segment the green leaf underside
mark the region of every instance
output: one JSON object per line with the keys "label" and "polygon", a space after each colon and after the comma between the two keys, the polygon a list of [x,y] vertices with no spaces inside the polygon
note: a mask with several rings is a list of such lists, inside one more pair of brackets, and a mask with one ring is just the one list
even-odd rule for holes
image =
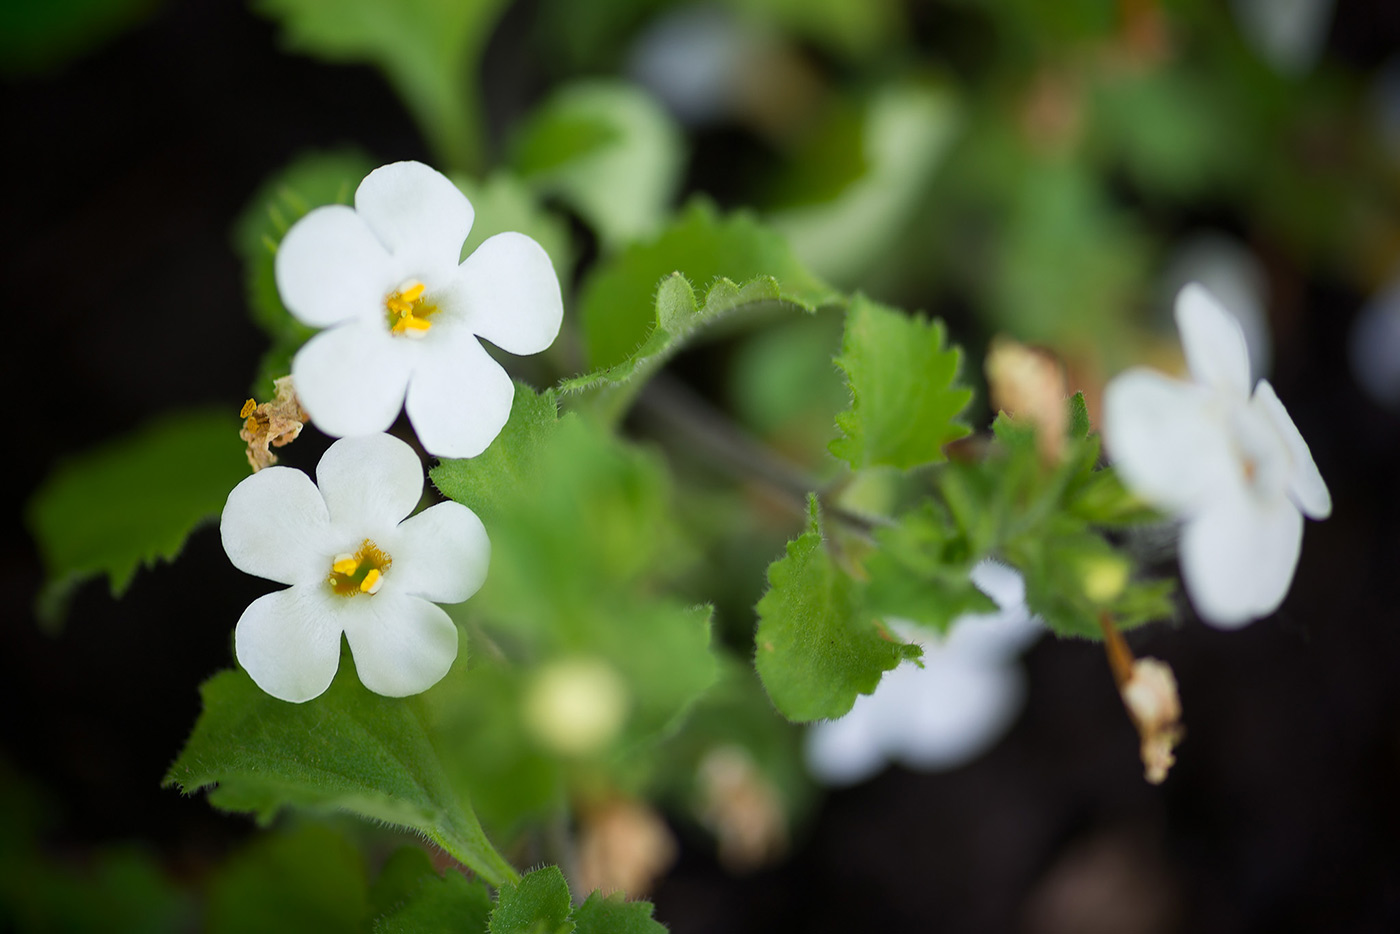
{"label": "green leaf underside", "polygon": [[38,615],[47,623],[60,621],[72,591],[82,580],[106,573],[114,597],[123,596],[139,567],[177,558],[189,535],[197,528],[217,519],[230,490],[249,473],[238,430],[240,422],[236,408],[226,411],[194,411],[167,416],[146,425],[129,436],[77,456],[57,466],[27,505],[27,519],[45,565],[46,582],[38,597]]}
{"label": "green leaf underside", "polygon": [[274,256],[278,245],[292,225],[312,209],[329,204],[352,204],[355,189],[375,165],[366,154],[351,150],[305,153],[264,182],[249,200],[233,229],[233,244],[243,264],[245,288],[253,320],[273,342],[261,361],[255,394],[261,399],[273,396],[273,379],[288,374],[293,353],[316,331],[294,318],[282,303],[275,280]]}
{"label": "green leaf underside", "polygon": [[837,366],[845,373],[852,397],[852,407],[836,417],[843,436],[831,442],[830,451],[856,469],[882,465],[905,469],[944,461],[943,445],[969,434],[968,428],[956,419],[971,399],[971,391],[955,383],[961,354],[957,348],[946,348],[942,323],[909,316],[858,296],[848,310],[845,337]]}
{"label": "green leaf underside", "polygon": [[471,810],[451,790],[420,718],[418,702],[377,696],[361,686],[350,664],[346,661],[326,694],[304,704],[290,704],[265,695],[242,671],[223,671],[202,686],[203,711],[189,740],[163,781],[188,793],[214,785],[209,801],[223,810],[254,813],[264,824],[284,807],[346,811],[367,819],[419,831],[494,885],[516,879],[515,871],[490,845]]}
{"label": "green leaf underside", "polygon": [[890,637],[872,617],[862,612],[855,582],[837,567],[824,544],[816,501],[813,497],[808,531],[787,545],[786,555],[768,567],[769,588],[757,605],[756,666],[765,687],[781,714],[798,722],[840,717],[850,710],[858,694],[873,692],[884,671],[921,654],[917,646],[903,644]]}
{"label": "green leaf underside", "polygon": [[449,871],[441,878],[433,877],[425,881],[402,903],[375,921],[374,934],[437,934],[444,932],[467,934],[485,934],[492,909],[491,895],[481,882],[468,879],[457,872]]}
{"label": "green leaf underside", "polygon": [[[835,292],[810,274],[796,259],[782,238],[746,214],[721,215],[705,201],[693,202],[676,221],[652,241],[634,244],[598,267],[581,290],[580,315],[588,364],[596,371],[614,370],[610,376],[591,374],[571,382],[570,389],[611,382],[650,372],[655,363],[643,365],[659,353],[674,354],[673,341],[739,308],[779,301],[809,310],[837,299]],[[689,296],[675,284],[661,302],[657,284],[667,280],[678,272],[692,291]],[[665,331],[661,340],[649,340],[655,330]],[[728,280],[716,293],[713,287],[722,279]],[[706,295],[702,305],[694,295]]]}
{"label": "green leaf underside", "polygon": [[540,191],[555,195],[570,206],[596,231],[607,249],[614,249],[631,240],[654,233],[669,210],[678,186],[685,153],[680,134],[668,112],[637,86],[618,81],[596,80],[570,83],[537,109],[515,142],[512,164],[517,173]]}
{"label": "green leaf underside", "polygon": [[502,887],[489,924],[489,934],[571,934],[576,928],[570,917],[572,907],[569,889],[562,872],[554,865],[533,871],[523,877],[518,884]]}

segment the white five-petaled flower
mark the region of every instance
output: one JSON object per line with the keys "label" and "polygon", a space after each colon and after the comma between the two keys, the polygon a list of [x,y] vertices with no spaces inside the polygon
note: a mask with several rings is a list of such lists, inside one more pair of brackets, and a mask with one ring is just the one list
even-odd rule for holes
{"label": "white five-petaled flower", "polygon": [[332,436],[357,436],[386,431],[404,406],[424,448],[438,457],[472,457],[482,452],[506,424],[515,390],[507,373],[485,352],[480,337],[513,354],[536,354],[551,345],[563,320],[560,285],[547,253],[532,239],[516,232],[490,236],[464,261],[459,256],[475,216],[470,202],[449,179],[420,162],[399,162],[374,170],[357,187],[354,207],[335,205],[314,208],[288,231],[275,255],[276,284],[288,310],[305,324],[328,329],[310,339],[294,358],[292,372],[299,398],[317,426]]}
{"label": "white five-petaled flower", "polygon": [[405,696],[425,691],[445,675],[457,654],[457,628],[439,604],[467,600],[484,582],[491,548],[482,523],[469,508],[454,502],[440,503],[406,519],[422,497],[422,464],[407,443],[382,434],[340,440],[332,444],[318,464],[316,484],[301,470],[271,466],[243,480],[230,494],[221,519],[222,543],[232,563],[245,572],[292,586],[256,599],[241,616],[235,630],[235,651],[240,664],[266,693],[297,704],[319,696],[330,684],[338,668],[342,631],[348,641],[360,680],[371,690],[386,696]]}
{"label": "white five-petaled flower", "polygon": [[1184,382],[1140,367],[1114,377],[1105,390],[1103,431],[1106,447],[1126,485],[1144,499],[1184,520],[1179,550],[1184,584],[1202,618],[1221,628],[1236,628],[1277,609],[1288,589],[1301,551],[1302,513],[1319,520],[1331,514],[1331,497],[1306,444],[1267,380],[1260,380],[1251,393],[1250,364],[1242,328],[1204,288],[1191,283],[1178,294],[1175,315],[1192,381]]}
{"label": "white five-petaled flower", "polygon": [[965,614],[954,621],[946,637],[939,639],[926,629],[902,620],[889,620],[890,627],[903,638],[923,645],[922,668],[910,662],[885,673],[874,694],[858,696],[852,710],[840,719],[816,724],[807,733],[805,753],[809,770],[826,784],[845,785],[865,780],[893,760],[917,770],[946,770],[968,763],[990,748],[1007,730],[1025,701],[1025,678],[1013,660],[1044,630],[1026,607],[1024,580],[1016,570],[986,559],[972,570],[972,582],[998,604],[998,613]]}

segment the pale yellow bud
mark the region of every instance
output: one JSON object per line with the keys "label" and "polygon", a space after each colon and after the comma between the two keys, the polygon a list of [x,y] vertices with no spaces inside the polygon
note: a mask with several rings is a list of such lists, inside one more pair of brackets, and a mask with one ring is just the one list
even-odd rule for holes
{"label": "pale yellow bud", "polygon": [[552,750],[563,755],[580,756],[599,751],[614,739],[624,723],[628,704],[626,687],[612,667],[599,659],[577,658],[550,663],[537,673],[525,697],[523,713],[526,726],[537,739]]}
{"label": "pale yellow bud", "polygon": [[1069,416],[1066,401],[1068,394],[1064,370],[1057,358],[1047,352],[999,336],[993,340],[984,364],[993,407],[1032,424],[1036,429],[1037,449],[1045,463],[1058,463],[1063,455]]}

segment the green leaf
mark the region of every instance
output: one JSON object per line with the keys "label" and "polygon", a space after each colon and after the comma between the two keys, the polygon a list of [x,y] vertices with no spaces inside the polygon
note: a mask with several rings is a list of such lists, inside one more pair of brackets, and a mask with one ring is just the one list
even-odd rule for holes
{"label": "green leaf", "polygon": [[919,647],[896,642],[872,617],[863,614],[854,582],[836,566],[825,546],[815,496],[810,503],[810,522],[806,532],[787,546],[786,556],[774,562],[768,570],[769,589],[757,605],[758,617],[756,667],[769,694],[781,714],[798,722],[840,717],[851,709],[858,694],[873,692],[883,672],[921,654]]}
{"label": "green leaf", "polygon": [[212,934],[236,934],[253,931],[275,934],[314,931],[330,934],[357,934],[364,929],[369,916],[366,870],[362,854],[343,834],[323,825],[307,823],[289,832],[262,836],[232,857],[210,886],[207,930]]}
{"label": "green leaf", "polygon": [[328,61],[373,64],[381,70],[417,119],[421,131],[447,168],[468,171],[481,168],[483,131],[476,81],[480,56],[505,5],[505,0],[399,0],[391,4],[378,0],[256,0],[255,10],[281,22],[287,47]]}
{"label": "green leaf", "polygon": [[[692,335],[698,326],[739,309],[782,301],[808,310],[836,300],[837,296],[798,262],[784,240],[746,214],[720,216],[710,204],[698,200],[654,240],[632,245],[598,267],[583,286],[579,307],[588,365],[597,370],[624,367],[601,381],[612,382],[651,372],[660,361],[645,362],[660,352],[668,357],[675,352],[674,338]],[[658,300],[658,285],[678,271],[694,293],[688,298],[677,282],[670,286],[664,305]],[[570,387],[577,389],[600,381],[590,376]],[[714,296],[715,306],[710,305],[712,289],[722,279],[729,279]],[[658,330],[665,332],[652,341],[652,334]],[[703,305],[693,297],[704,293]]]}
{"label": "green leaf", "polygon": [[366,819],[408,828],[422,833],[488,881],[498,885],[516,878],[515,872],[488,842],[469,806],[457,799],[443,772],[423,724],[418,701],[380,697],[362,687],[350,665],[345,661],[327,693],[303,705],[289,704],[266,695],[241,671],[225,671],[208,680],[202,687],[203,711],[189,740],[162,783],[190,793],[215,785],[209,802],[224,810],[254,813],[264,824],[284,807],[348,811]]}
{"label": "green leaf", "polygon": [[576,925],[576,934],[666,934],[667,928],[653,918],[654,905],[645,901],[627,902],[621,892],[607,897],[595,891],[573,912],[573,919]]}
{"label": "green leaf", "polygon": [[527,874],[515,885],[501,887],[497,904],[490,918],[489,934],[571,934],[576,928],[570,919],[571,909],[570,891],[562,872],[555,866],[548,866]]}
{"label": "green leaf", "polygon": [[944,513],[935,503],[926,501],[923,507],[901,516],[897,525],[878,529],[874,534],[878,547],[866,560],[864,565],[869,578],[865,590],[865,607],[874,616],[881,618],[897,617],[909,619],[945,632],[954,619],[965,613],[996,611],[996,605],[971,582],[969,575],[980,555],[975,554]]}
{"label": "green leaf", "polygon": [[486,934],[493,903],[486,888],[480,881],[469,880],[457,872],[449,870],[441,879],[434,876],[422,884],[411,897],[391,912],[377,919],[374,926],[374,934],[441,934],[446,931],[455,934]]}
{"label": "green leaf", "polygon": [[[817,273],[841,285],[852,285],[884,255],[909,226],[931,177],[941,165],[959,126],[958,111],[949,92],[920,86],[885,87],[867,104],[857,131],[866,171],[835,196],[818,203],[791,207],[770,215],[770,223],[786,236],[797,256]],[[824,152],[833,148],[825,137],[816,141]]]}
{"label": "green leaf", "polygon": [[534,480],[533,476],[557,427],[558,409],[554,391],[538,393],[528,385],[517,382],[509,418],[501,433],[480,456],[469,459],[443,459],[430,470],[430,479],[442,494],[471,508],[486,522],[491,523],[499,511],[501,503],[515,496],[527,494]]}
{"label": "green leaf", "polygon": [[422,846],[411,845],[400,847],[389,855],[368,893],[370,918],[379,918],[392,912],[405,903],[428,881],[438,881],[439,875],[428,852]]}
{"label": "green leaf", "polygon": [[852,398],[852,407],[836,417],[843,436],[830,443],[830,451],[856,469],[882,465],[905,469],[944,460],[943,445],[970,432],[957,418],[971,399],[971,391],[955,383],[959,368],[960,350],[946,348],[943,323],[906,315],[858,296],[849,307],[842,353],[836,362],[846,376]]}
{"label": "green leaf", "polygon": [[517,174],[541,191],[555,195],[575,210],[598,234],[606,249],[616,249],[628,241],[656,232],[668,212],[679,184],[684,152],[679,132],[670,116],[649,95],[631,84],[597,80],[568,85],[537,109],[514,143],[512,165]]}
{"label": "green leaf", "polygon": [[289,374],[292,355],[316,330],[296,320],[283,305],[275,282],[274,261],[277,246],[292,224],[316,207],[331,204],[351,204],[359,183],[375,166],[365,154],[352,150],[305,153],[264,182],[249,201],[235,223],[232,236],[235,249],[242,261],[246,293],[253,319],[273,342],[261,361],[255,394],[268,399],[274,394],[272,380]]}
{"label": "green leaf", "polygon": [[74,587],[89,577],[106,573],[114,597],[123,596],[139,567],[175,559],[193,530],[218,518],[229,492],[250,470],[238,434],[240,423],[236,412],[197,411],[171,415],[145,425],[134,434],[79,455],[56,467],[27,504],[27,522],[37,542],[47,578],[35,607],[40,619],[52,625],[60,622]]}
{"label": "green leaf", "polygon": [[20,2],[0,4],[0,73],[7,76],[51,72],[90,52],[131,29],[154,13],[162,5],[160,0],[46,0],[46,2]]}

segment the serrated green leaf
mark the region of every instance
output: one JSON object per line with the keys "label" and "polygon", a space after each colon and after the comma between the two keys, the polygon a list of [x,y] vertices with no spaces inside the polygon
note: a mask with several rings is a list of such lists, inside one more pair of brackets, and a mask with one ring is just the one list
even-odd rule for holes
{"label": "serrated green leaf", "polygon": [[646,901],[627,901],[621,893],[606,897],[596,890],[573,913],[576,934],[666,934],[667,928],[653,918],[654,906]]}
{"label": "serrated green leaf", "polygon": [[262,836],[232,857],[215,878],[210,888],[206,930],[213,934],[238,934],[253,931],[269,934],[301,934],[310,930],[330,934],[359,934],[367,924],[369,908],[365,863],[362,854],[343,834],[323,825],[308,823],[288,832]]}
{"label": "serrated green leaf", "polygon": [[489,934],[571,934],[576,927],[570,918],[571,910],[570,892],[563,874],[557,866],[547,866],[527,874],[517,884],[504,886],[500,890],[497,904],[490,918]]}
{"label": "serrated green leaf", "polygon": [[406,900],[392,911],[376,920],[374,926],[374,934],[486,934],[492,907],[490,894],[481,882],[469,879],[450,869],[441,879],[434,876],[427,880]]}
{"label": "serrated green leaf", "polygon": [[948,518],[930,501],[922,507],[903,515],[895,526],[877,529],[874,535],[878,548],[866,558],[864,565],[868,578],[864,593],[865,607],[871,615],[881,618],[898,617],[913,620],[945,633],[954,619],[965,613],[996,611],[996,605],[971,582],[969,575],[980,555],[971,549],[966,538],[958,533]]}
{"label": "serrated green leaf", "polygon": [[430,479],[442,494],[469,507],[489,523],[497,512],[500,503],[529,489],[548,442],[553,437],[558,421],[558,409],[554,391],[538,393],[528,385],[517,382],[509,418],[501,432],[484,453],[472,459],[443,459],[430,470]]}
{"label": "serrated green leaf", "polygon": [[667,112],[645,92],[633,85],[612,81],[595,80],[568,85],[537,109],[515,142],[512,164],[515,171],[529,183],[569,204],[599,235],[606,249],[616,249],[626,242],[656,232],[668,212],[680,180],[684,152],[678,128]]}
{"label": "serrated green leaf", "polygon": [[391,5],[379,0],[256,0],[255,10],[282,23],[284,43],[291,48],[328,61],[372,64],[379,68],[417,119],[421,131],[448,168],[460,170],[480,169],[482,133],[476,64],[505,5],[505,0],[399,0]]}
{"label": "serrated green leaf", "polygon": [[[582,287],[580,313],[588,365],[596,371],[624,365],[615,378],[630,377],[629,360],[639,364],[665,346],[674,354],[670,339],[649,343],[653,331],[659,327],[671,335],[674,328],[689,336],[699,325],[746,306],[738,295],[745,287],[733,283],[747,283],[757,290],[750,304],[765,304],[779,300],[808,310],[836,300],[837,296],[798,262],[783,239],[746,214],[722,216],[705,201],[696,201],[669,227],[651,241],[634,244],[599,266]],[[695,292],[706,296],[705,304],[685,300],[684,292],[672,291],[664,308],[657,302],[658,284],[678,271]],[[730,280],[715,296],[714,312],[707,314],[712,287],[721,279]],[[767,284],[755,285],[750,280],[767,279]]]}
{"label": "serrated green leaf", "polygon": [[247,475],[249,469],[238,434],[240,423],[235,409],[223,412],[199,411],[170,415],[147,424],[132,435],[84,453],[58,465],[27,503],[26,517],[44,564],[46,580],[37,600],[36,614],[48,625],[60,622],[73,589],[83,580],[105,573],[114,597],[123,596],[138,568],[175,559],[193,530],[217,519],[230,490]]}
{"label": "serrated green leaf", "polygon": [[843,436],[831,442],[830,451],[856,469],[882,465],[905,469],[945,460],[942,446],[970,432],[957,418],[971,399],[971,391],[957,384],[960,350],[946,347],[943,323],[910,316],[858,296],[849,307],[842,353],[835,362],[845,374],[852,397],[852,407],[836,417]]}
{"label": "serrated green leaf", "polygon": [[768,570],[769,589],[757,605],[756,666],[765,687],[780,712],[791,720],[801,722],[840,717],[850,710],[858,694],[873,692],[884,672],[921,653],[917,646],[900,643],[862,611],[854,582],[838,568],[825,547],[816,500],[812,499],[808,530],[787,545],[786,555],[773,563]]}
{"label": "serrated green leaf", "polygon": [[272,345],[262,358],[254,394],[269,399],[274,393],[272,381],[289,373],[292,355],[316,330],[296,320],[283,305],[275,282],[274,259],[277,246],[292,225],[312,209],[327,204],[352,204],[355,189],[374,164],[367,155],[353,150],[305,153],[265,181],[249,200],[233,227],[232,242],[242,262],[246,294],[253,320],[270,338]]}
{"label": "serrated green leaf", "polygon": [[444,775],[422,721],[419,701],[380,697],[363,688],[349,663],[344,661],[328,692],[304,704],[289,704],[266,695],[241,671],[225,671],[206,681],[201,690],[204,708],[191,736],[162,783],[190,794],[211,786],[210,802],[221,809],[254,813],[264,823],[285,807],[347,811],[372,821],[389,823],[421,832],[493,885],[513,880],[517,874],[489,843],[469,806],[457,799]]}

